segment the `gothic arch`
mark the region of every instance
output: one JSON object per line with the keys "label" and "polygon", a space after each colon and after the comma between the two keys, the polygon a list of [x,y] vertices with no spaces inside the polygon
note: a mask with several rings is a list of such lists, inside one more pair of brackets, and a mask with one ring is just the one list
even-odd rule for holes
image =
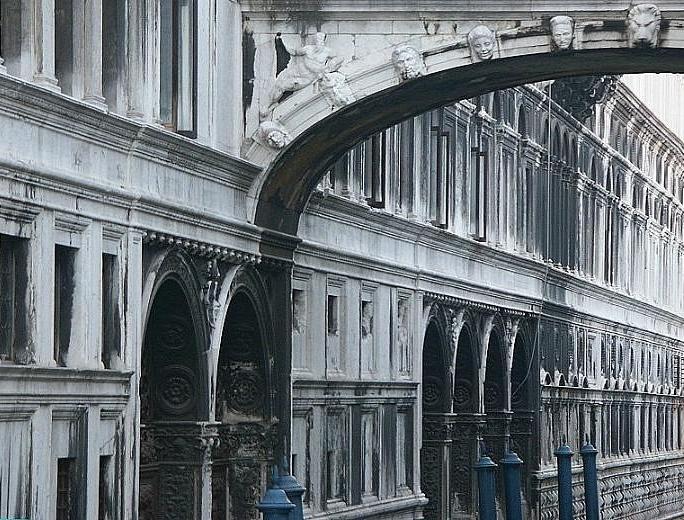
{"label": "gothic arch", "polygon": [[466,321],[461,330],[457,342],[454,371],[453,398],[454,411],[464,413],[477,413],[479,409],[478,359],[477,343],[475,339],[475,332],[470,322]]}
{"label": "gothic arch", "polygon": [[423,370],[422,381],[423,413],[447,413],[451,411],[451,391],[449,383],[449,366],[447,362],[451,357],[446,316],[441,306],[434,304],[429,309],[423,340]]}
{"label": "gothic arch", "polygon": [[[199,279],[191,259],[181,249],[172,249],[156,257],[148,269],[148,282],[143,293],[144,311],[143,343],[141,369],[141,387],[148,382],[144,379],[153,375],[147,369],[153,369],[155,376],[155,387],[158,383],[156,375],[165,380],[175,380],[177,384],[183,383],[187,390],[193,388],[195,393],[192,413],[187,411],[187,402],[178,408],[184,412],[178,412],[185,418],[208,419],[209,405],[206,367],[202,360],[202,354],[208,345],[208,335],[200,302]],[[170,356],[162,365],[179,365],[165,376],[161,367],[156,363],[152,363],[148,356],[157,357],[155,349],[167,347],[182,354]],[[191,341],[191,349],[186,345],[161,345],[165,341],[169,343],[176,341]],[[183,363],[192,373],[181,374]],[[174,302],[176,306],[166,304],[165,300]],[[141,388],[141,401],[143,400],[143,390],[148,390]],[[174,324],[172,316],[178,318]],[[163,313],[170,313],[167,318]],[[170,411],[172,416],[177,413]]]}
{"label": "gothic arch", "polygon": [[[273,377],[271,369],[274,365],[275,355],[273,351],[274,339],[273,319],[266,288],[256,269],[249,266],[241,266],[230,272],[231,276],[223,282],[224,300],[221,322],[217,321],[214,342],[218,341],[218,350],[215,360],[216,378],[213,389],[216,401],[219,397],[219,387],[221,380],[222,361],[226,361],[227,349],[236,342],[240,342],[242,352],[234,352],[241,364],[249,363],[254,364],[254,377],[246,380],[247,387],[253,390],[251,400],[260,395],[263,403],[259,406],[254,403],[246,403],[234,412],[241,410],[249,415],[253,412],[258,412],[258,417],[265,419],[273,417],[275,408]],[[251,354],[247,360],[247,350]]]}
{"label": "gothic arch", "polygon": [[489,337],[486,351],[483,392],[484,400],[484,412],[501,411],[506,409],[507,396],[509,391],[507,387],[508,379],[507,374],[505,345],[503,327],[497,322],[493,328]]}

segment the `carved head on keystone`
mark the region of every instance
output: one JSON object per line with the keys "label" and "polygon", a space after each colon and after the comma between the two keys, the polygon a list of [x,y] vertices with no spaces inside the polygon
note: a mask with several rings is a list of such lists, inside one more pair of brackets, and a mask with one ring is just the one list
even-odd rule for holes
{"label": "carved head on keystone", "polygon": [[291,141],[291,137],[285,128],[280,123],[273,121],[265,121],[259,126],[258,137],[266,145],[275,149],[281,149],[288,145]]}
{"label": "carved head on keystone", "polygon": [[629,10],[626,24],[627,28],[629,47],[650,47],[652,48],[657,46],[661,23],[661,13],[658,7],[654,4],[640,4],[633,7]]}
{"label": "carved head on keystone", "polygon": [[557,50],[566,50],[572,47],[574,36],[574,20],[568,16],[556,16],[550,19],[550,24],[552,39]]}
{"label": "carved head on keystone", "polygon": [[479,25],[472,29],[468,34],[468,40],[472,61],[477,62],[490,60],[493,57],[495,48],[495,35],[493,31],[484,25]]}
{"label": "carved head on keystone", "polygon": [[392,62],[397,72],[402,80],[417,78],[426,74],[427,70],[421,53],[414,48],[407,45],[400,45],[393,50],[392,57]]}

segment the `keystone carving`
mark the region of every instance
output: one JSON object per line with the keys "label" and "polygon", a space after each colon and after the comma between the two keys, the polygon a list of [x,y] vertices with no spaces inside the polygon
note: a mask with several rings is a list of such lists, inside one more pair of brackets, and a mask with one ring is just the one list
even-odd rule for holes
{"label": "keystone carving", "polygon": [[354,102],[356,99],[351,89],[346,80],[346,76],[338,71],[323,74],[318,82],[319,87],[324,96],[332,108],[342,107]]}
{"label": "keystone carving", "polygon": [[273,149],[282,149],[290,143],[292,139],[287,130],[280,123],[273,121],[265,121],[260,124],[257,136],[261,143]]}
{"label": "keystone carving", "polygon": [[654,4],[639,4],[634,6],[629,10],[626,23],[629,47],[655,48],[658,44],[658,40],[661,24],[661,13],[658,7]]}
{"label": "keystone carving", "polygon": [[[302,89],[322,79],[327,75],[338,71],[343,62],[342,58],[336,56],[332,50],[325,45],[326,33],[319,32],[314,35],[314,43],[305,45],[290,51],[291,59],[286,68],[277,75],[274,86],[268,96],[267,106],[260,111],[261,120],[265,120],[279,103],[282,96],[287,92],[294,92]],[[326,78],[328,83],[339,83],[339,78]]]}
{"label": "keystone carving", "polygon": [[574,37],[574,19],[568,16],[556,16],[550,19],[550,24],[552,40],[556,50],[567,50],[572,48]]}
{"label": "keystone carving", "polygon": [[478,25],[469,32],[467,37],[471,55],[471,59],[473,63],[490,60],[493,57],[496,44],[494,31],[483,25]]}
{"label": "keystone carving", "polygon": [[423,57],[419,51],[414,48],[407,45],[400,45],[394,49],[391,59],[395,69],[402,81],[419,77],[425,75],[427,71]]}

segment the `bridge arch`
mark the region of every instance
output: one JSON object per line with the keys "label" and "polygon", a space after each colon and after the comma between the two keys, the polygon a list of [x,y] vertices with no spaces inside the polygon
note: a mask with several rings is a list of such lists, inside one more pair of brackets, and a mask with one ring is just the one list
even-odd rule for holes
{"label": "bridge arch", "polygon": [[473,63],[466,34],[457,33],[422,47],[418,38],[414,43],[426,65],[425,75],[405,81],[392,62],[392,47],[341,66],[339,75],[357,100],[339,108],[330,105],[330,96],[318,89],[308,87],[296,92],[277,105],[268,116],[269,120],[282,129],[289,144],[281,149],[256,138],[246,153],[246,158],[263,166],[263,171],[254,182],[249,194],[250,217],[257,226],[296,235],[299,218],[315,186],[337,158],[355,144],[372,134],[410,117],[450,103],[480,94],[523,84],[571,76],[655,72],[684,72],[684,27],[674,21],[684,18],[681,8],[667,9],[675,4],[662,4],[662,21],[656,48],[631,48],[626,23],[628,6],[607,12],[605,8],[572,13],[575,23],[575,37],[572,50],[557,51],[552,41],[549,20],[554,14],[532,8],[525,14],[518,12],[516,23],[486,21],[487,26],[496,27],[496,48],[492,59]]}

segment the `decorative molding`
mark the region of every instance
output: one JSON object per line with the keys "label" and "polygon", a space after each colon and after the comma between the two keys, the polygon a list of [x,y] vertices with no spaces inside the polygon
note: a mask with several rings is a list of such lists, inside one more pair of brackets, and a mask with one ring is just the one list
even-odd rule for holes
{"label": "decorative molding", "polygon": [[148,231],[144,236],[143,243],[147,245],[168,246],[174,246],[183,249],[188,255],[208,259],[214,259],[233,264],[250,264],[257,265],[261,263],[262,259],[261,255],[254,253],[250,253],[234,249],[211,244],[168,234]]}

